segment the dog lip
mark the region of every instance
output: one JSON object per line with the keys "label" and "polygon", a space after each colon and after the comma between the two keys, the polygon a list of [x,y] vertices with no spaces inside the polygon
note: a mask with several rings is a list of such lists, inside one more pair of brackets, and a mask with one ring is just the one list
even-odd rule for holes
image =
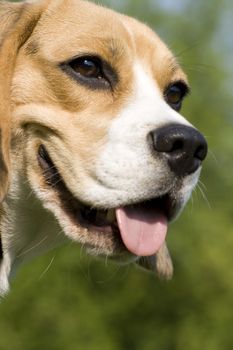
{"label": "dog lip", "polygon": [[43,174],[47,184],[59,190],[59,188],[62,189],[66,186],[61,176],[53,162],[50,157],[45,147],[46,146],[40,145],[38,151],[38,157],[37,155],[39,165],[43,171]]}
{"label": "dog lip", "polygon": [[[92,209],[84,204],[76,198],[74,196],[67,187],[63,179],[50,157],[44,145],[40,145],[38,151],[38,162],[43,172],[43,175],[47,185],[51,187],[58,195],[63,209],[69,216],[75,224],[75,225],[79,224],[82,226],[94,231],[109,232],[113,232],[112,224],[103,218],[96,218],[96,214],[97,210]],[[98,211],[104,213],[104,210],[100,210]]]}
{"label": "dog lip", "polygon": [[[90,231],[101,234],[109,234],[113,235],[123,249],[126,250],[122,241],[118,225],[116,219],[108,219],[108,215],[109,210],[115,212],[115,207],[107,210],[92,208],[84,204],[76,198],[74,196],[67,187],[62,177],[50,157],[44,145],[40,145],[38,151],[38,162],[43,172],[43,175],[47,185],[57,192],[62,208],[73,222],[75,226],[79,225],[86,228]],[[144,209],[151,208],[162,210],[168,221],[174,220],[179,210],[179,204],[170,193],[167,193],[157,198],[148,199],[144,201],[128,204],[124,204],[124,207],[135,206],[140,206]]]}

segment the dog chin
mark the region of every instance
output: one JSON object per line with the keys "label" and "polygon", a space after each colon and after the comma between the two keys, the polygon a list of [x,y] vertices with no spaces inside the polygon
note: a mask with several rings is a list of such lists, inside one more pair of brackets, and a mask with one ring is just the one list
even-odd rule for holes
{"label": "dog chin", "polygon": [[[172,221],[180,214],[190,195],[193,187],[188,180],[183,186],[178,184],[171,190],[156,198],[146,198],[137,202],[137,200],[122,203],[122,207],[114,208],[97,208],[94,204],[88,205],[77,199],[67,187],[61,175],[53,162],[44,146],[40,146],[38,153],[38,160],[49,195],[41,198],[45,207],[52,211],[63,229],[64,233],[69,237],[85,246],[88,252],[95,255],[111,256],[115,260],[122,262],[129,262],[134,260],[139,256],[149,256],[155,254],[164,242],[166,238],[167,225]],[[145,229],[148,234],[143,243],[135,246],[135,242],[141,240],[141,233],[136,231],[139,225],[139,230]]]}

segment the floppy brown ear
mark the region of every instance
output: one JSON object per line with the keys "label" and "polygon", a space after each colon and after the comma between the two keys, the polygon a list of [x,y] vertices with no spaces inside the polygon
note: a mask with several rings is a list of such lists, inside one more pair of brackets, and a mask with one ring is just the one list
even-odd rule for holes
{"label": "floppy brown ear", "polygon": [[10,151],[11,117],[11,87],[12,77],[18,52],[21,47],[28,39],[32,33],[39,19],[42,12],[42,3],[28,3],[24,2],[20,3],[16,3],[0,2],[0,202],[3,200],[7,192],[10,173]]}

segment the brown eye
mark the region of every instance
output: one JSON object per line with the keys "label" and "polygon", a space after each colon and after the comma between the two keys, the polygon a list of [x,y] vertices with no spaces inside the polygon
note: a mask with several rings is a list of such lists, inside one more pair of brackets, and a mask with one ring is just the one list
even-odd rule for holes
{"label": "brown eye", "polygon": [[172,86],[169,90],[167,94],[167,99],[170,104],[177,104],[181,101],[182,97],[182,93],[180,89],[176,86]]}
{"label": "brown eye", "polygon": [[118,75],[115,69],[109,63],[99,56],[91,55],[82,55],[84,56],[74,57],[67,61],[60,63],[59,67],[74,80],[79,84],[83,85],[87,88],[94,90],[113,90],[115,86],[118,82]]}
{"label": "brown eye", "polygon": [[178,82],[174,84],[169,86],[167,89],[165,93],[165,99],[168,104],[175,110],[178,111],[181,109],[184,96],[188,93],[188,89],[187,85],[182,82]]}
{"label": "brown eye", "polygon": [[87,78],[101,79],[104,78],[102,73],[101,66],[101,62],[94,58],[82,57],[74,59],[71,63],[70,61],[70,66],[73,70],[75,73],[79,74],[84,77]]}

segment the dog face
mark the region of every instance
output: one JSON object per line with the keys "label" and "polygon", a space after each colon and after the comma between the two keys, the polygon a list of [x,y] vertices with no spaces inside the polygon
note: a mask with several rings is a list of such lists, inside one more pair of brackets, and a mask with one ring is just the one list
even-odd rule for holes
{"label": "dog face", "polygon": [[29,184],[28,191],[32,191],[45,208],[52,212],[65,234],[72,239],[85,245],[89,251],[96,254],[128,259],[157,254],[164,245],[168,222],[176,218],[189,198],[198,180],[202,162],[207,154],[207,145],[202,135],[179,113],[183,99],[189,90],[187,79],[171,52],[153,31],[136,20],[88,2],[69,0],[58,0],[29,4],[26,10],[30,16],[33,6],[39,16],[29,36],[21,46],[16,55],[10,95],[12,110],[11,183],[8,198],[14,197],[21,178]]}

